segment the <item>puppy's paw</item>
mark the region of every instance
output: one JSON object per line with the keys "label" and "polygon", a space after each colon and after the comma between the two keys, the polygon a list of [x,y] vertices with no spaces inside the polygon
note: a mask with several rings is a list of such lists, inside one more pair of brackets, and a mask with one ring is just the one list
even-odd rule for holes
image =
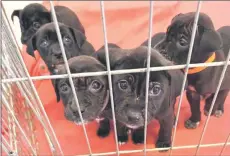
{"label": "puppy's paw", "polygon": [[218,118],[219,118],[223,115],[223,111],[221,110],[217,110],[214,112],[214,116]]}
{"label": "puppy's paw", "polygon": [[144,142],[144,133],[135,133],[135,131],[132,135],[132,140],[134,144],[143,144]]}
{"label": "puppy's paw", "polygon": [[128,141],[128,135],[124,135],[122,136],[118,136],[118,142],[120,146],[126,144]]}
{"label": "puppy's paw", "polygon": [[105,128],[107,127],[102,128],[100,127],[97,131],[97,136],[102,137],[100,138],[104,138],[108,136],[110,132],[110,128]]}
{"label": "puppy's paw", "polygon": [[194,122],[190,120],[189,120],[185,121],[185,122],[184,126],[185,124],[185,128],[190,129],[196,129],[199,125],[200,122]]}
{"label": "puppy's paw", "polygon": [[[163,141],[158,140],[156,143],[156,148],[167,148],[171,147],[171,142]],[[159,150],[159,152],[166,152],[170,149],[166,149],[164,150]]]}

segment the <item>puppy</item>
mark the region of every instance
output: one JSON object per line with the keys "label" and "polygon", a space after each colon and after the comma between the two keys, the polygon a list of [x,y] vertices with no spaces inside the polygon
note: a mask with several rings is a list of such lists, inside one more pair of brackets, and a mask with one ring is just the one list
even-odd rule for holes
{"label": "puppy", "polygon": [[[128,136],[127,132],[129,128],[132,132],[132,141],[136,144],[144,142],[144,134],[145,112],[146,73],[131,73],[129,74],[121,74],[112,76],[115,111],[117,123],[118,140],[120,143],[124,143],[128,141]],[[148,99],[149,101],[147,114],[148,116],[148,123],[154,119],[157,119],[160,123],[160,128],[159,135],[158,139],[156,143],[156,147],[160,148],[165,147],[171,147],[171,135],[173,126],[174,116],[173,108],[175,103],[176,97],[180,95],[181,85],[182,87],[183,73],[179,70],[170,70],[168,71],[162,71],[150,72],[149,90]],[[133,49],[112,49],[115,51],[111,52],[114,56],[110,56],[111,69],[116,70],[128,69],[145,68],[147,63],[147,52],[148,48],[146,47],[140,47]],[[156,50],[152,49],[151,56],[151,67],[164,66],[172,65],[172,63],[166,59],[160,54]],[[103,56],[98,58],[103,59]]]}
{"label": "puppy", "polygon": [[[42,58],[46,64],[51,74],[54,72],[55,68],[56,65],[64,63],[64,62],[61,50],[57,36],[57,35],[54,23],[52,22],[53,23],[48,23],[42,26],[35,34],[27,43],[27,50],[28,54],[34,57],[34,51],[37,50]],[[63,42],[67,58],[67,59],[71,58],[75,56],[84,55],[91,55],[95,51],[93,47],[86,39],[85,35],[80,31],[67,26],[61,23],[59,23],[60,30],[62,37]]]}
{"label": "puppy", "polygon": [[[158,32],[160,33],[156,33],[153,37],[152,35],[151,42],[151,46],[153,49],[155,45],[156,45],[165,38],[166,33],[162,32]],[[148,46],[148,38],[147,40],[143,42],[140,46]]]}
{"label": "puppy", "polygon": [[[185,127],[189,129],[195,128],[198,126],[201,119],[200,104],[201,97],[205,99],[205,105],[204,109],[205,115],[207,115],[211,105],[219,80],[219,78],[223,68],[223,66],[217,66],[213,67],[209,67],[189,69],[188,78],[187,77],[189,86],[186,93],[190,105],[191,111],[191,116],[185,123]],[[193,49],[191,57],[191,63],[197,63],[212,62],[225,61],[227,53],[229,47],[230,31],[229,27],[221,28],[218,30],[222,34],[223,40],[220,35],[215,29],[213,23],[210,17],[204,13],[200,13],[198,23]],[[163,53],[167,52],[167,54],[174,63],[181,64],[185,64],[186,62],[189,50],[189,44],[191,39],[193,23],[194,22],[195,14],[194,12],[183,14],[179,14],[172,19],[171,23],[168,27],[165,39],[156,47],[159,51]],[[224,110],[224,103],[229,91],[230,87],[230,68],[228,67],[214,106],[212,113],[213,116],[219,117],[223,114]]]}
{"label": "puppy", "polygon": [[[80,107],[80,111],[82,115],[84,122],[85,123],[95,120],[96,118],[100,118],[100,125],[97,134],[102,137],[107,136],[109,133],[110,128],[108,119],[104,119],[101,114],[106,107],[109,99],[108,83],[108,79],[106,75],[102,76],[78,77],[73,78],[73,81],[78,99]],[[75,102],[73,93],[68,78],[62,79],[56,79],[52,80],[57,98],[58,103],[61,99],[64,105],[64,113],[67,120],[74,122],[77,124],[82,124],[78,111],[79,111]],[[106,67],[93,57],[83,55],[83,56],[74,57],[68,60],[69,65],[71,73],[78,73],[93,72],[106,71]],[[57,66],[57,74],[66,74],[67,72],[64,64]],[[104,125],[105,124],[108,126],[104,127]]]}
{"label": "puppy", "polygon": [[[26,44],[28,40],[32,37],[41,26],[52,21],[51,13],[42,5],[37,3],[33,3],[28,5],[24,8],[20,10],[14,10],[11,16],[12,21],[13,21],[13,17],[16,16],[19,18],[21,31],[21,40],[22,44]],[[85,35],[85,31],[80,21],[74,12],[68,8],[63,6],[54,6],[57,17],[57,19],[59,22],[76,29],[80,31]]]}

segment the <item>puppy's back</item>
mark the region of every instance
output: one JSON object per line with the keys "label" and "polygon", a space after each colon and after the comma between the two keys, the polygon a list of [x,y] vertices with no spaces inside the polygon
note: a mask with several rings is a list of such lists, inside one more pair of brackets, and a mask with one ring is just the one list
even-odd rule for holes
{"label": "puppy's back", "polygon": [[217,30],[220,34],[223,41],[223,50],[225,54],[226,58],[230,48],[230,26],[224,26],[222,27]]}
{"label": "puppy's back", "polygon": [[55,6],[55,9],[57,17],[58,22],[63,23],[66,25],[81,31],[84,35],[85,34],[85,30],[78,17],[72,10],[64,6]]}

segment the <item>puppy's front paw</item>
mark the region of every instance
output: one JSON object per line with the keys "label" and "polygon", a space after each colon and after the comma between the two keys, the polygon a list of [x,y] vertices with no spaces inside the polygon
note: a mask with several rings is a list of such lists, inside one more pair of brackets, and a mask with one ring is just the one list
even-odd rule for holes
{"label": "puppy's front paw", "polygon": [[119,145],[123,145],[127,143],[128,141],[128,135],[121,135],[123,136],[118,136],[118,141]]}
{"label": "puppy's front paw", "polygon": [[219,118],[223,115],[223,111],[221,110],[217,110],[214,112],[214,116],[218,118]]}
{"label": "puppy's front paw", "polygon": [[194,122],[190,120],[189,120],[185,121],[185,122],[184,126],[185,124],[185,128],[190,129],[196,129],[199,125],[200,122]]}
{"label": "puppy's front paw", "polygon": [[144,142],[144,132],[142,133],[133,132],[132,136],[132,140],[134,144],[143,144]]}
{"label": "puppy's front paw", "polygon": [[[171,147],[171,142],[163,141],[158,140],[156,143],[156,148],[167,148]],[[159,152],[166,152],[170,149],[166,149],[164,150],[159,150]]]}
{"label": "puppy's front paw", "polygon": [[108,136],[110,132],[110,128],[106,127],[100,128],[102,127],[98,128],[97,132],[97,136],[102,137],[100,138],[104,138]]}

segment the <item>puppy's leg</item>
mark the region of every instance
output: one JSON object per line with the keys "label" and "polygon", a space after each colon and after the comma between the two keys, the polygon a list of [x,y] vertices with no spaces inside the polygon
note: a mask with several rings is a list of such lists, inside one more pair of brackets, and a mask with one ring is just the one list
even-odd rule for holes
{"label": "puppy's leg", "polygon": [[106,119],[100,121],[99,123],[99,127],[97,131],[97,135],[102,138],[103,138],[109,135],[110,131],[110,124],[109,119],[104,118]]}
{"label": "puppy's leg", "polygon": [[[174,119],[174,117],[173,108],[168,115],[161,119],[159,119],[160,127],[157,143],[156,141],[156,147],[159,148],[164,148],[171,147],[171,138],[173,125]],[[160,152],[165,152],[169,150],[167,150],[160,150]]]}
{"label": "puppy's leg", "polygon": [[188,129],[193,129],[197,128],[201,119],[200,102],[200,95],[197,93],[193,91],[188,90],[187,92],[186,90],[186,95],[190,105],[191,113],[191,117],[186,121],[185,122],[185,127]]}
{"label": "puppy's leg", "polygon": [[117,129],[117,136],[119,144],[120,145],[121,145],[125,144],[128,140],[128,128],[124,125],[117,121],[116,125]]}
{"label": "puppy's leg", "polygon": [[134,144],[142,144],[144,141],[144,127],[141,127],[141,128],[133,130],[132,135],[132,140]]}
{"label": "puppy's leg", "polygon": [[[218,93],[213,109],[211,115],[214,115],[216,117],[221,117],[223,115],[224,109],[224,103],[228,94],[229,90],[222,90]],[[214,94],[214,92],[210,97],[206,99],[206,101],[204,110],[204,114],[207,116],[211,106],[213,100]]]}

